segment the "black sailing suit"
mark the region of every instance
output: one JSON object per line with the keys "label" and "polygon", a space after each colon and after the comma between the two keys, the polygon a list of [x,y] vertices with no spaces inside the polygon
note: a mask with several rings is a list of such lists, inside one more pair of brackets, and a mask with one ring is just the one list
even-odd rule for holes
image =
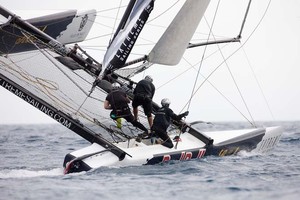
{"label": "black sailing suit", "polygon": [[148,132],[147,128],[142,124],[134,119],[134,117],[132,114],[128,105],[127,98],[127,96],[125,92],[118,89],[114,89],[107,95],[106,100],[108,101],[112,108],[112,110],[110,114],[110,117],[115,120],[118,118],[122,118],[126,119],[126,121],[130,122],[132,125],[146,132]]}
{"label": "black sailing suit", "polygon": [[177,121],[181,120],[181,118],[186,116],[188,115],[188,111],[179,115],[177,115],[168,107],[161,107],[161,108],[157,110],[151,129],[153,132],[155,134],[163,140],[163,141],[162,145],[167,147],[169,148],[173,148],[174,145],[173,145],[172,141],[166,132],[168,128],[171,123],[171,119]]}
{"label": "black sailing suit", "polygon": [[139,81],[136,86],[133,92],[134,96],[132,103],[133,108],[137,108],[140,105],[142,105],[144,112],[147,117],[151,117],[152,109],[152,99],[154,95],[155,91],[155,87],[153,83],[147,80],[143,79],[144,80]]}

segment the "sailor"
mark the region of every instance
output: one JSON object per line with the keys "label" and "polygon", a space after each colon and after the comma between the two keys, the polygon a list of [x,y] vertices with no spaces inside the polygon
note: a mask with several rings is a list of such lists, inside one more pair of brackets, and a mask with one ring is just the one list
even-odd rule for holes
{"label": "sailor", "polygon": [[110,110],[112,110],[110,114],[110,117],[115,120],[122,118],[126,119],[126,121],[130,122],[132,125],[142,130],[147,133],[148,133],[148,131],[146,127],[142,124],[136,120],[135,120],[133,115],[132,114],[128,105],[131,102],[124,91],[120,90],[120,85],[117,83],[113,83],[111,92],[107,95],[106,99],[104,102],[104,108]]}
{"label": "sailor", "polygon": [[151,76],[147,75],[145,78],[138,82],[133,92],[134,96],[132,103],[134,116],[135,120],[137,120],[138,114],[138,106],[142,106],[144,110],[144,112],[148,119],[149,127],[151,127],[153,123],[152,112],[152,99],[154,95],[155,91],[155,87],[152,82],[153,82],[153,80]]}
{"label": "sailor", "polygon": [[153,122],[153,126],[151,127],[152,133],[161,138],[162,140],[160,143],[164,146],[168,147],[169,148],[173,148],[174,145],[173,145],[172,141],[168,135],[166,131],[171,123],[171,119],[178,121],[185,117],[189,114],[189,111],[187,111],[179,115],[177,115],[169,108],[170,102],[171,101],[167,98],[163,98],[161,102],[162,107],[158,109],[155,115],[154,121]]}

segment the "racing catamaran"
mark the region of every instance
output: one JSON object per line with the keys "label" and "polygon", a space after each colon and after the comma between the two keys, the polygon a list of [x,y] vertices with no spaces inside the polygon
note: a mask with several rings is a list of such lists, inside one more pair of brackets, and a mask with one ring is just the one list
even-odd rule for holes
{"label": "racing catamaran", "polygon": [[[131,99],[135,85],[132,77],[156,64],[167,65],[177,65],[182,58],[186,49],[199,46],[228,42],[235,42],[240,40],[240,36],[224,41],[217,41],[195,44],[190,42],[211,0],[187,0],[163,34],[148,54],[140,58],[127,62],[128,58],[154,7],[154,0],[131,0],[128,5],[112,39],[109,44],[102,63],[93,58],[77,44],[72,47],[66,46],[85,39],[95,19],[95,9],[79,13],[75,11],[69,11],[33,19],[25,21],[0,5],[0,13],[7,21],[1,25],[0,34],[0,85],[91,143],[88,147],[67,154],[63,164],[65,173],[86,171],[104,166],[121,166],[154,164],[171,160],[181,160],[196,159],[211,155],[222,156],[236,154],[241,151],[269,152],[278,142],[282,133],[281,127],[253,128],[241,130],[217,131],[200,131],[195,128],[199,122],[174,121],[168,132],[175,145],[172,149],[163,146],[154,142],[153,138],[140,138],[141,131],[123,121],[122,127],[117,127],[116,122],[109,117],[109,111],[102,106],[107,94],[111,89],[111,83],[118,82]],[[139,117],[141,123],[148,125],[141,110]],[[153,102],[153,115],[160,105]],[[140,62],[144,63],[135,67],[129,67]]]}

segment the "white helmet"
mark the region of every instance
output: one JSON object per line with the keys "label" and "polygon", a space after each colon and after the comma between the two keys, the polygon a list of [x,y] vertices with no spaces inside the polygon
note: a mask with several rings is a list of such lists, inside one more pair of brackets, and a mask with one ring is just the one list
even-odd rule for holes
{"label": "white helmet", "polygon": [[150,81],[148,82],[153,82],[153,78],[149,75],[148,74],[145,78],[145,80]]}
{"label": "white helmet", "polygon": [[169,107],[170,103],[171,103],[169,99],[167,98],[165,98],[161,100],[161,105],[164,107]]}
{"label": "white helmet", "polygon": [[114,83],[112,83],[112,89],[116,89],[120,88],[120,84],[116,82]]}

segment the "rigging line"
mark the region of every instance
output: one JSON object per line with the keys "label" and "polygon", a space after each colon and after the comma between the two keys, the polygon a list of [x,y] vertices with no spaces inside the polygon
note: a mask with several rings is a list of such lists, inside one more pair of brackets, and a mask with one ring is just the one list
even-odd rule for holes
{"label": "rigging line", "polygon": [[[2,62],[4,67],[5,65],[5,69],[2,69],[5,71],[13,76],[14,76],[20,80],[28,83],[29,82],[36,84],[40,84],[41,85],[46,89],[46,88],[51,89],[57,89],[58,87],[54,82],[47,80],[39,78],[40,77],[33,76],[29,74],[18,65],[17,63],[10,59],[11,63],[12,64],[7,64],[1,61],[1,64]],[[11,66],[14,65],[18,68],[18,70]],[[48,84],[42,84],[41,81],[42,81]],[[21,77],[17,77],[18,74]],[[21,80],[22,77],[25,80]],[[36,88],[37,90],[37,87],[33,87]]]}
{"label": "rigging line", "polygon": [[[118,13],[116,17],[112,17],[102,16],[99,17],[104,17],[112,19],[115,19],[114,25],[113,27],[100,23],[96,21],[93,23],[99,25],[109,28],[113,29],[112,30],[112,33],[107,34],[99,36],[98,36],[91,38],[85,39],[85,41],[91,40],[99,38],[108,36],[112,37],[116,24],[117,19],[118,20],[119,11],[122,7],[123,8],[127,6],[120,6],[112,9],[108,9],[111,10],[118,9]],[[108,10],[103,10],[106,11]],[[101,12],[100,10],[99,12]],[[99,16],[98,14],[97,16]],[[121,5],[121,2],[120,3]]]}
{"label": "rigging line", "polygon": [[117,21],[121,6],[122,2],[122,0],[121,0],[119,4],[119,6],[117,11],[117,15],[116,15],[113,27],[110,40],[111,41],[114,34],[114,32],[116,25]]}
{"label": "rigging line", "polygon": [[[23,35],[34,45],[36,46],[36,47],[48,60],[59,70],[72,82],[85,94],[87,95],[87,96],[84,101],[77,110],[75,114],[75,115],[77,114],[79,110],[86,101],[89,96],[75,81],[60,68],[51,58],[53,56],[45,49],[41,49],[37,46],[35,42],[32,41],[30,37],[28,37],[22,30]],[[69,105],[67,105],[64,103],[67,107]],[[71,109],[73,109],[72,106]]]}
{"label": "rigging line", "polygon": [[157,91],[158,90],[162,87],[173,81],[184,74],[185,73],[191,69],[195,67],[194,66],[188,62],[184,57],[183,59],[189,64],[190,64],[191,67],[188,68],[176,76],[169,80],[163,84],[161,86],[157,87]]}
{"label": "rigging line", "polygon": [[[240,44],[242,45],[234,51],[223,61],[209,74],[203,82],[197,89],[194,93],[193,96],[194,96],[207,80],[211,77],[213,73],[215,73],[216,70],[223,65],[223,63],[229,59],[235,54],[246,44],[257,29],[259,25],[260,25],[266,14],[271,2],[271,0],[269,0],[269,2],[265,11],[263,15],[259,21],[259,22],[250,34],[248,38],[246,39],[244,43]],[[186,107],[188,104],[188,102],[187,102],[184,107]]]}
{"label": "rigging line", "polygon": [[[83,93],[87,95],[87,94],[83,88],[81,87],[68,75],[55,63],[51,59],[51,57],[53,57],[48,51],[44,50],[43,50],[40,48],[39,47],[34,41],[32,41],[29,35],[30,35],[36,39],[38,41],[40,40],[33,35],[29,33],[26,34],[24,30],[22,31],[20,28],[21,33],[38,49],[49,61],[53,63],[53,65],[57,67],[57,69],[58,69],[71,81],[75,84],[76,87],[80,89]],[[89,82],[81,77],[76,73],[73,74],[75,74],[86,82],[89,83]],[[41,41],[41,45],[48,46],[48,45],[42,42]],[[50,55],[48,57],[44,52],[46,52]],[[50,47],[49,47],[50,49],[52,48]],[[94,99],[96,99],[95,97]]]}
{"label": "rigging line", "polygon": [[249,36],[241,46],[241,47],[237,49],[234,53],[241,49],[248,41],[252,36],[259,26],[264,18],[268,10],[271,3],[271,0],[269,0],[268,4],[261,18],[258,23],[250,34]]}
{"label": "rigging line", "polygon": [[102,35],[90,38],[83,40],[86,41],[97,39],[103,37],[111,36],[111,34],[106,34]]}
{"label": "rigging line", "polygon": [[[14,46],[18,46],[17,45],[16,41],[12,46],[9,46],[7,43],[6,45],[4,41],[3,43],[4,45],[7,51],[7,52],[4,53],[6,54],[10,54],[10,52],[16,47]],[[7,35],[11,35],[14,36],[18,38],[20,36],[14,33],[12,33],[1,28],[1,32],[2,30],[3,32],[9,34]],[[14,28],[18,29],[18,27],[13,24],[10,24],[10,25],[14,32]],[[10,49],[10,50],[8,49],[9,47]]]}
{"label": "rigging line", "polygon": [[[51,80],[41,79],[41,78],[26,74],[28,73],[24,71],[21,74],[22,68],[18,66],[15,62],[11,60],[12,64],[16,64],[14,65],[19,68],[20,71],[15,70],[14,68],[10,68],[10,65],[5,65],[8,67],[5,69],[10,69],[10,70],[14,71],[14,73],[10,72],[7,70],[6,71],[12,75],[15,76],[17,75],[15,73],[19,74],[24,80],[26,83],[27,81],[30,82],[35,83],[42,86],[45,90],[47,92],[42,91],[38,86],[33,87],[37,90],[44,93],[48,93],[48,95],[47,96],[52,100],[58,104],[62,105],[62,103],[65,108],[72,110],[73,108],[63,102],[59,99],[55,98],[57,97],[52,96],[49,90],[58,90],[58,86],[55,85],[55,82],[49,81]],[[87,119],[84,115],[83,117]],[[23,60],[25,60],[24,58]]]}
{"label": "rigging line", "polygon": [[[202,66],[205,54],[207,49],[207,44],[204,49],[204,52],[203,52],[199,68],[198,69],[198,70],[195,81],[193,87],[191,94],[191,96],[189,100],[187,109],[188,111],[192,100],[194,91],[196,87],[196,85],[198,81],[199,74]],[[216,10],[215,11],[212,23],[212,27],[211,25],[210,30],[207,38],[207,42],[208,42],[212,31],[213,26],[215,21],[219,6],[220,2],[220,0],[219,0],[217,6]]]}
{"label": "rigging line", "polygon": [[163,15],[167,12],[179,2],[181,0],[178,0],[167,9],[163,12],[150,20],[148,20],[147,24],[155,20]]}
{"label": "rigging line", "polygon": [[[200,61],[193,65],[189,62],[188,61],[184,56],[183,59],[186,63],[190,65],[190,67],[179,74],[173,78],[161,85],[162,86],[157,87],[157,89],[159,89],[163,87],[169,83],[174,80],[188,71],[193,68],[194,70],[198,70],[194,68],[196,67],[195,66],[200,64],[201,61]],[[218,52],[218,50],[213,52],[212,53],[204,58],[204,60],[205,60],[212,56],[216,53]],[[224,48],[229,44],[225,44],[225,45],[220,48]],[[182,112],[184,108],[180,111],[181,112]],[[201,76],[205,77],[202,75],[201,75]]]}
{"label": "rigging line", "polygon": [[[53,56],[45,49],[41,49],[37,46],[35,42],[31,40],[31,39],[26,33],[22,31],[23,35],[35,46],[36,46],[36,47],[48,60],[59,70],[72,82],[85,94],[87,95],[87,94],[73,79],[67,74],[52,60]],[[39,39],[37,38],[36,38],[37,40]],[[29,32],[28,34],[30,35]],[[34,37],[33,34],[32,36]]]}
{"label": "rigging line", "polygon": [[[27,34],[22,31],[23,34],[42,54],[56,67],[70,80],[81,90],[82,90],[82,92],[86,94],[86,92],[68,75],[51,59],[54,58],[46,49],[40,49],[34,41],[29,37],[28,36]],[[39,39],[37,38],[36,38],[37,40]]]}
{"label": "rigging line", "polygon": [[[250,123],[255,126],[256,126],[254,122],[253,116],[252,115],[247,104],[243,95],[238,85],[230,68],[227,61],[226,62],[225,57],[221,49],[220,48],[219,44],[217,44],[217,46],[222,57],[226,66],[226,68],[227,68],[234,83],[236,88],[237,88],[239,94],[248,112],[248,113],[250,116],[253,123]],[[207,19],[205,17],[205,20],[208,26],[209,26]],[[212,34],[212,35],[214,39],[215,41],[216,39],[213,33]]]}
{"label": "rigging line", "polygon": [[127,5],[123,6],[121,6],[107,9],[97,11],[96,13],[105,12],[114,10],[122,8],[127,7]]}
{"label": "rigging line", "polygon": [[[105,27],[109,29],[112,29],[113,32],[113,27],[112,27],[109,25],[104,24],[96,21],[94,21],[94,24]],[[111,35],[111,34],[112,33],[108,34]]]}
{"label": "rigging line", "polygon": [[[230,104],[246,119],[252,126],[254,126],[250,120],[234,105],[224,94],[207,79],[207,81],[221,96]],[[184,60],[190,65],[192,66],[189,69],[193,68],[194,70],[195,68],[194,69],[195,64],[194,66],[185,59]],[[179,113],[183,112],[183,111],[187,104],[186,104]],[[200,73],[201,76],[205,79],[206,79],[206,77]],[[184,71],[183,73],[185,73]]]}
{"label": "rigging line", "polygon": [[263,97],[265,102],[272,117],[272,118],[274,122],[275,118],[271,110],[270,106],[264,93],[260,83],[256,75],[252,66],[248,57],[244,48],[242,48],[243,52],[244,53],[248,64],[250,68],[255,79],[258,86]]}

